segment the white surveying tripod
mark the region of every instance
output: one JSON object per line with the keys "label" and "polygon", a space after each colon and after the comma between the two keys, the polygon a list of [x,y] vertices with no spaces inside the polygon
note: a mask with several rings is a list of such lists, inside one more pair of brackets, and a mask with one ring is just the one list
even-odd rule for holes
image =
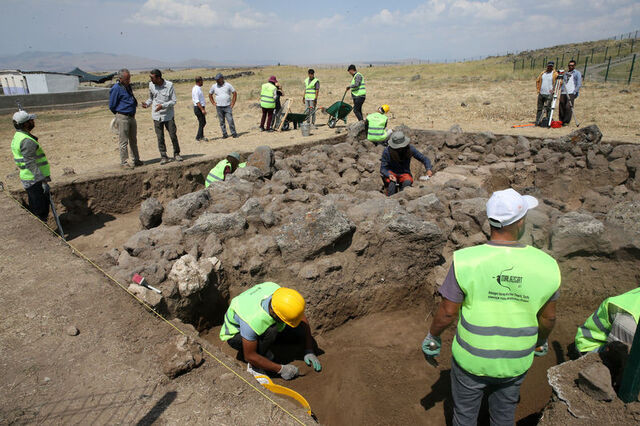
{"label": "white surveying tripod", "polygon": [[547,127],[551,127],[552,122],[554,113],[559,96],[560,96],[561,90],[564,84],[564,70],[559,70],[557,76],[554,89],[552,102],[550,111],[548,119]]}

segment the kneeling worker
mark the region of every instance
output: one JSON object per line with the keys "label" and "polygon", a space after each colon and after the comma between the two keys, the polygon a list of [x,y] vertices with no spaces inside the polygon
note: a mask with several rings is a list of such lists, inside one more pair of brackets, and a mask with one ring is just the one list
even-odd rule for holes
{"label": "kneeling worker", "polygon": [[411,157],[415,158],[423,164],[429,177],[433,175],[431,161],[412,145],[410,145],[410,138],[405,136],[400,130],[392,133],[388,140],[388,145],[384,150],[382,154],[380,171],[383,182],[386,188],[386,194],[390,196],[396,193],[397,189],[401,190],[413,184],[413,179],[410,168]]}
{"label": "kneeling worker", "polygon": [[253,374],[260,374],[259,369],[278,374],[285,380],[290,380],[299,375],[298,367],[292,364],[279,364],[272,361],[274,355],[269,349],[278,335],[287,326],[296,329],[299,325],[304,333],[305,343],[305,351],[304,360],[306,364],[313,367],[315,371],[321,371],[321,365],[313,350],[315,344],[308,321],[304,313],[305,301],[301,294],[293,289],[282,287],[272,282],[264,282],[249,289],[232,299],[224,318],[224,322],[220,332],[220,340],[227,341],[232,348],[242,352],[244,360],[248,362],[247,370]]}
{"label": "kneeling worker", "polygon": [[385,104],[378,108],[378,112],[367,115],[365,123],[365,129],[367,132],[367,139],[375,144],[384,144],[390,136],[392,132],[390,129],[386,129],[388,118],[385,114],[390,110],[389,105]]}
{"label": "kneeling worker", "polygon": [[233,152],[228,154],[226,158],[218,162],[210,171],[206,179],[205,187],[207,187],[216,180],[219,181],[225,181],[226,175],[234,173],[238,168],[242,168],[246,166],[246,162],[240,163],[240,156],[238,152]]}
{"label": "kneeling worker", "polygon": [[636,288],[623,294],[605,299],[594,314],[590,316],[582,326],[578,328],[575,338],[576,349],[582,354],[601,351],[608,342],[621,341],[631,348],[640,316],[640,288]]}

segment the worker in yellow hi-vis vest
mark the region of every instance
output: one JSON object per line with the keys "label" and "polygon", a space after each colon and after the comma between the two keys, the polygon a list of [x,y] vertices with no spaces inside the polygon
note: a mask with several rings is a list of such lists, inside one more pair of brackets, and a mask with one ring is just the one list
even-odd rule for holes
{"label": "worker in yellow hi-vis vest", "polygon": [[366,90],[364,78],[362,74],[356,70],[355,65],[351,64],[347,70],[352,77],[351,84],[347,86],[346,91],[351,90],[352,99],[354,104],[353,111],[356,117],[359,121],[363,120],[362,110],[362,106],[366,99]]}
{"label": "worker in yellow hi-vis vest", "polygon": [[228,342],[231,347],[241,352],[244,359],[248,363],[247,371],[255,375],[262,374],[266,371],[278,374],[285,380],[290,380],[299,375],[298,367],[292,364],[281,364],[274,362],[274,356],[269,347],[274,343],[278,335],[288,327],[304,336],[305,351],[304,360],[306,364],[313,367],[315,371],[320,372],[322,367],[315,353],[317,345],[311,333],[309,323],[304,313],[305,301],[302,295],[294,289],[282,287],[273,282],[264,282],[249,289],[232,299],[229,307],[224,317],[224,322],[220,331],[220,340]]}
{"label": "worker in yellow hi-vis vest", "polygon": [[43,221],[46,221],[49,213],[50,197],[49,193],[50,167],[46,156],[36,136],[32,135],[31,131],[35,128],[35,114],[29,114],[22,109],[13,115],[13,124],[16,132],[11,143],[11,149],[16,165],[19,170],[19,177],[28,195],[29,205],[29,210]]}
{"label": "worker in yellow hi-vis vest", "polygon": [[309,112],[309,116],[306,121],[314,125],[315,125],[316,111],[319,93],[320,84],[318,79],[315,77],[315,73],[314,69],[308,69],[308,77],[304,81],[305,91],[303,97],[303,102],[305,105],[305,111]]}
{"label": "worker in yellow hi-vis vest", "polygon": [[513,425],[520,387],[535,355],[542,356],[548,352],[547,339],[555,323],[556,302],[561,279],[558,263],[542,250],[518,242],[524,233],[526,212],[539,204],[534,197],[521,195],[512,189],[494,192],[486,205],[491,232],[490,240],[484,244],[455,251],[449,272],[439,291],[443,298],[421,348],[428,359],[440,355],[441,333],[458,317],[458,324],[452,347],[451,381],[454,411],[452,425],[476,425],[483,393],[488,392],[489,409],[492,424]]}

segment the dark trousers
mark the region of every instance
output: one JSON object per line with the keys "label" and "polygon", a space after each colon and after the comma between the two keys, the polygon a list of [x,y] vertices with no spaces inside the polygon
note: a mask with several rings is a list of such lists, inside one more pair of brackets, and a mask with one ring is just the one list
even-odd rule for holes
{"label": "dark trousers", "polygon": [[516,377],[506,378],[496,378],[474,375],[461,368],[454,359],[452,359],[451,374],[451,385],[454,410],[452,424],[456,426],[476,425],[479,412],[484,394],[488,392],[488,401],[491,426],[512,426],[515,422],[515,411],[520,398],[520,387],[527,373]]}
{"label": "dark trousers", "polygon": [[232,109],[230,105],[228,106],[217,106],[216,108],[220,126],[223,136],[227,136],[227,133],[225,123],[225,119],[228,124],[230,132],[231,132],[232,136],[236,136],[237,132],[236,131],[235,125],[232,113]]}
{"label": "dark trousers", "polygon": [[166,150],[165,140],[164,135],[164,128],[166,128],[169,133],[170,138],[172,142],[173,148],[173,152],[174,156],[180,154],[180,149],[177,136],[177,129],[174,118],[170,120],[166,121],[158,121],[154,120],[154,127],[157,138],[158,146],[159,151],[162,157],[167,157]]}
{"label": "dark trousers", "polygon": [[366,99],[366,97],[364,96],[360,96],[356,97],[353,97],[354,106],[353,111],[356,117],[359,121],[363,120],[362,110],[362,106]]}
{"label": "dark trousers", "polygon": [[[271,128],[271,125],[273,117],[274,109],[272,108],[268,109],[266,108],[262,108],[262,115],[260,124],[260,128],[263,129],[268,130]],[[265,126],[265,119],[266,121],[266,129],[265,129],[264,124]]]}
{"label": "dark trousers", "polygon": [[575,94],[561,94],[559,100],[558,110],[559,114],[559,119],[565,124],[570,123],[572,116],[572,105],[575,105]]}
{"label": "dark trousers", "polygon": [[[258,336],[258,354],[264,356],[275,341],[278,336],[278,332],[276,323],[270,327],[260,336]],[[237,351],[242,352],[242,338],[239,332],[227,341],[230,346]]]}
{"label": "dark trousers", "polygon": [[196,115],[198,122],[198,129],[196,137],[196,140],[200,140],[204,138],[204,128],[206,125],[206,116],[202,112],[198,106],[194,106],[194,114]]}
{"label": "dark trousers", "polygon": [[25,190],[28,196],[29,204],[29,210],[44,222],[46,222],[48,217],[50,204],[49,201],[49,195],[44,193],[43,185],[41,180]]}
{"label": "dark trousers", "polygon": [[537,106],[536,119],[535,124],[538,126],[543,118],[543,109],[544,111],[544,115],[548,121],[549,117],[552,99],[553,96],[550,94],[548,95],[538,94],[537,102]]}

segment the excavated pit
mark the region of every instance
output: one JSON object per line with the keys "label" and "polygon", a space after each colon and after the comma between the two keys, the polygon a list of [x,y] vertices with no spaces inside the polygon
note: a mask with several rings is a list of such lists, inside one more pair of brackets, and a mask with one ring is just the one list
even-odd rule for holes
{"label": "excavated pit", "polygon": [[[142,289],[140,294],[159,311],[195,325],[204,337],[234,357],[234,353],[216,338],[229,299],[255,283],[270,280],[299,289],[308,301],[308,314],[322,351],[323,373],[313,373],[301,361],[300,349],[284,343],[276,353],[283,362],[294,361],[306,375],[285,384],[305,395],[322,423],[443,424],[450,420],[450,329],[444,336],[444,347],[439,366],[427,365],[419,348],[438,300],[435,294],[446,273],[453,250],[485,241],[488,231],[483,205],[492,191],[510,186],[540,198],[541,206],[529,215],[525,242],[546,250],[559,260],[563,278],[557,326],[552,335],[550,355],[536,360],[523,385],[517,414],[520,424],[534,424],[551,396],[545,370],[565,360],[576,329],[604,298],[634,288],[640,273],[640,186],[634,174],[640,161],[640,145],[601,143],[599,129],[590,126],[564,138],[543,140],[518,137],[402,129],[412,137],[412,143],[434,161],[436,173],[430,181],[417,180],[425,170],[414,161],[415,186],[390,198],[380,193],[379,160],[381,150],[352,133],[310,145],[276,151],[260,147],[249,159],[249,166],[227,180],[203,190],[204,177],[216,159],[199,160],[164,168],[79,180],[54,187],[63,224],[74,245],[95,258],[122,282],[129,282],[134,271],[143,274],[151,284],[164,290],[162,299]],[[157,199],[154,212],[149,200],[143,206],[145,219],[159,214],[163,224],[144,229],[139,218],[141,200]]]}

